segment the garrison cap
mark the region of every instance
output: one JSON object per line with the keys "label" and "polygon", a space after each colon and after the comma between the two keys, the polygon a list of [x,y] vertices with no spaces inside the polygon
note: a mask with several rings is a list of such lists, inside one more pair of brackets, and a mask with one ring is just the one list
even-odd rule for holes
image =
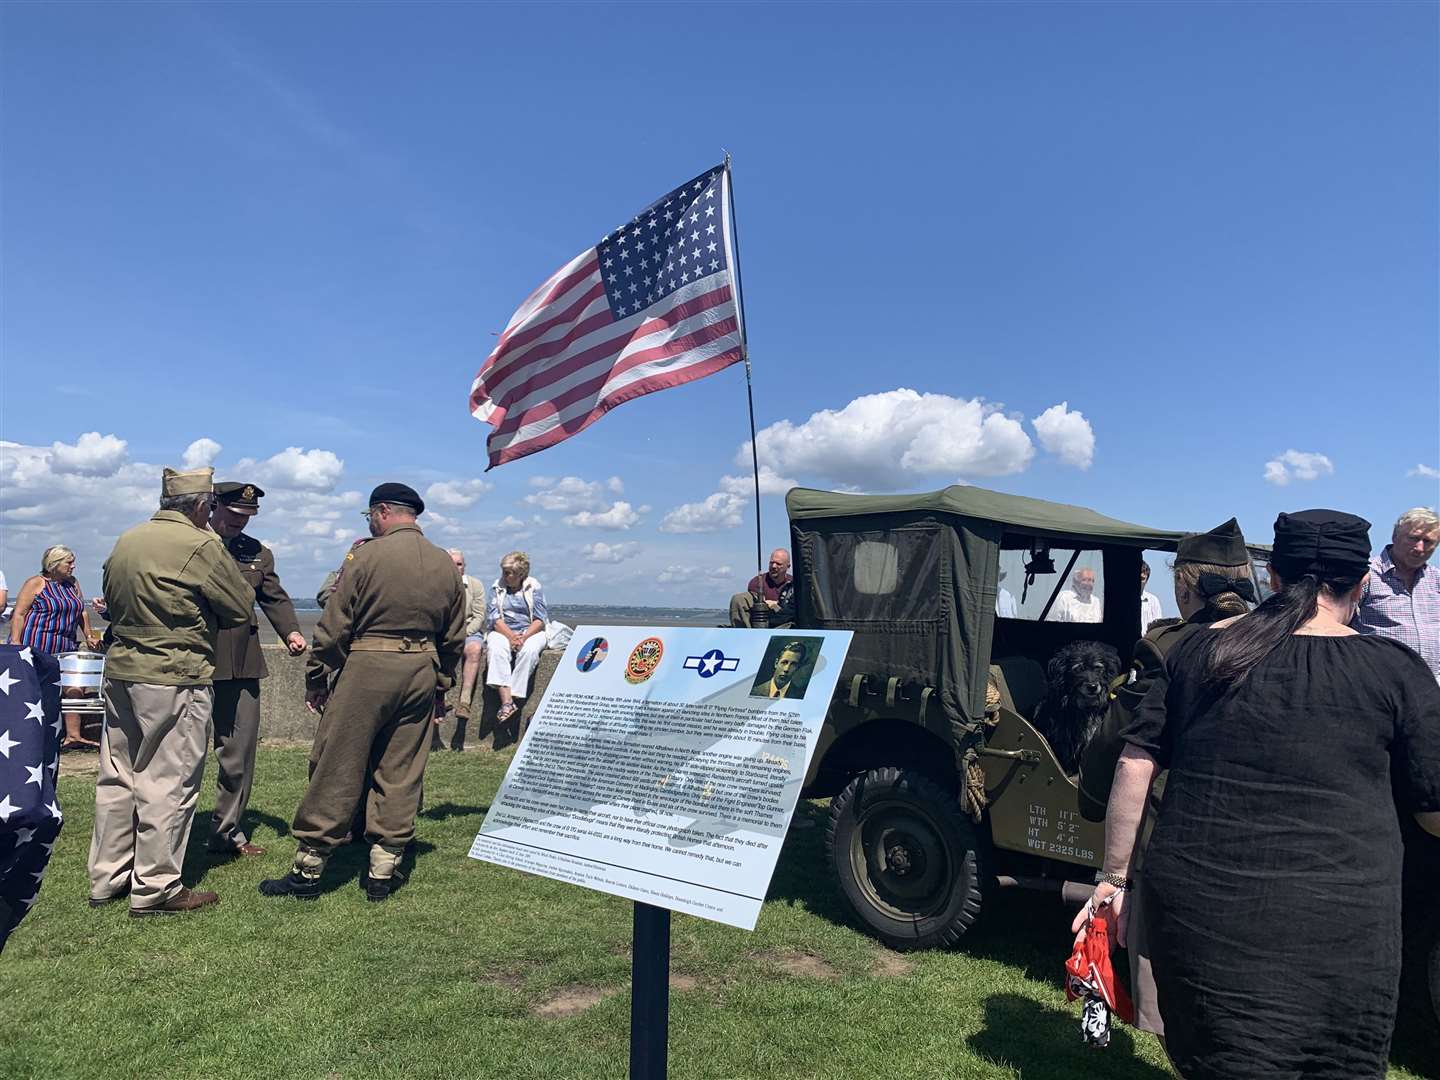
{"label": "garrison cap", "polygon": [[378,485],[371,493],[368,505],[373,506],[378,503],[385,503],[412,507],[417,515],[424,513],[424,501],[413,488],[401,483],[390,482]]}
{"label": "garrison cap", "polygon": [[214,490],[219,502],[234,512],[246,515],[253,515],[259,512],[258,500],[266,493],[256,485],[248,483],[228,481],[215,483]]}
{"label": "garrison cap", "polygon": [[1226,567],[1248,566],[1250,558],[1243,535],[1234,517],[1207,532],[1189,535],[1178,542],[1175,563],[1203,563]]}
{"label": "garrison cap", "polygon": [[213,491],[213,468],[209,467],[182,471],[164,467],[162,477],[162,497],[171,497],[185,495],[209,493]]}

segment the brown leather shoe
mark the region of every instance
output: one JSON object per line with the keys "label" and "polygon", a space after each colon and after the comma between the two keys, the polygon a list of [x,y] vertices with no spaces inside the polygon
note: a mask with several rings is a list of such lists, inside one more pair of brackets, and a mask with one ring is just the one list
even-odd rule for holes
{"label": "brown leather shoe", "polygon": [[236,856],[259,856],[265,854],[266,849],[247,841],[237,845],[222,847],[211,846],[206,849],[210,855],[219,858],[226,858]]}
{"label": "brown leather shoe", "polygon": [[132,908],[129,913],[131,917],[185,913],[218,903],[219,899],[217,893],[206,891],[195,891],[183,886],[180,891],[161,904],[141,909]]}
{"label": "brown leather shoe", "polygon": [[93,909],[97,909],[127,898],[130,890],[127,888],[119,892],[100,898],[92,897],[88,898],[89,907]]}

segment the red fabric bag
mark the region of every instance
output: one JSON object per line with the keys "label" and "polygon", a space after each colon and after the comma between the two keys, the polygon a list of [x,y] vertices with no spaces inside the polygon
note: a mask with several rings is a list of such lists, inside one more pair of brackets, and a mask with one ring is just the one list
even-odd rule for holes
{"label": "red fabric bag", "polygon": [[1111,961],[1111,912],[1108,901],[1095,910],[1077,935],[1072,953],[1065,964],[1067,1001],[1083,1001],[1081,1025],[1082,1036],[1087,1044],[1102,1047],[1108,1045],[1113,1016],[1130,1025],[1134,1023],[1134,1007],[1125,988],[1116,981]]}

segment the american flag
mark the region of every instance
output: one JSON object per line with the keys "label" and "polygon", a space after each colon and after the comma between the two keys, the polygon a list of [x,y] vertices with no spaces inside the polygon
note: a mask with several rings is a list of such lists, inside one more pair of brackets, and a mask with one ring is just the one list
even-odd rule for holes
{"label": "american flag", "polygon": [[518,308],[472,385],[469,402],[472,415],[494,427],[487,441],[490,468],[542,450],[580,432],[613,407],[637,397],[698,379],[743,359],[743,320],[732,275],[735,269],[728,169],[722,164],[676,188],[556,271]]}
{"label": "american flag", "polygon": [[0,644],[0,948],[37,899],[46,868],[63,820],[55,790],[60,728],[59,664],[54,657],[27,647]]}

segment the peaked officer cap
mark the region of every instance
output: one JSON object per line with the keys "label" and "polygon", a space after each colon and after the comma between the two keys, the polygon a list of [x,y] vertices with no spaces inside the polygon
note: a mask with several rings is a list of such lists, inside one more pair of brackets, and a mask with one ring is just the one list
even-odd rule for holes
{"label": "peaked officer cap", "polygon": [[228,481],[215,483],[214,490],[220,503],[235,512],[246,515],[256,515],[259,510],[258,501],[266,493],[259,486],[249,483]]}

